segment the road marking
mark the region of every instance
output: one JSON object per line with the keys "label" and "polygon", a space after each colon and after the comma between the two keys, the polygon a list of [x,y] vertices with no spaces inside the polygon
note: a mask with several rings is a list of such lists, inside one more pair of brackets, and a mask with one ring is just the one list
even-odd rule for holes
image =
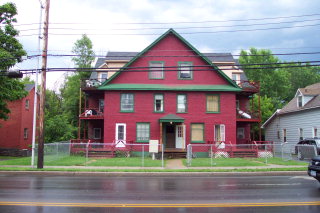
{"label": "road marking", "polygon": [[88,207],[119,208],[207,208],[230,207],[270,207],[275,206],[273,207],[284,206],[320,206],[320,201],[311,201],[309,202],[278,202],[256,203],[220,203],[198,204],[116,204],[94,203],[60,203],[38,202],[0,202],[0,206],[40,206],[61,207]]}
{"label": "road marking", "polygon": [[217,186],[222,187],[228,187],[243,186],[286,186],[301,185],[301,183],[285,183],[283,184],[222,184]]}

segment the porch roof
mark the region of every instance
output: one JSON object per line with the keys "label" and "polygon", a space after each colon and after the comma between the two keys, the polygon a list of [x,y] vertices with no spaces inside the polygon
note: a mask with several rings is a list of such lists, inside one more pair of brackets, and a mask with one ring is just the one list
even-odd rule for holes
{"label": "porch roof", "polygon": [[159,122],[184,122],[185,119],[176,115],[172,114],[169,114],[159,119]]}

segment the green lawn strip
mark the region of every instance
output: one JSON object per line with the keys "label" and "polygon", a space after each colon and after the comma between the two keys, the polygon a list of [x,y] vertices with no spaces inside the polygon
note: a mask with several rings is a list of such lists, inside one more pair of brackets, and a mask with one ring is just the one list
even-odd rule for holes
{"label": "green lawn strip", "polygon": [[7,160],[0,161],[0,165],[31,165],[31,157],[13,157],[15,158],[11,158]]}
{"label": "green lawn strip", "polygon": [[142,167],[140,166],[149,167],[161,167],[162,165],[161,161],[159,160],[153,160],[150,158],[145,158],[142,164],[142,158],[138,157],[131,157],[129,158],[115,158],[101,159],[97,159],[88,161],[87,166],[106,166],[125,167]]}
{"label": "green lawn strip", "polygon": [[[44,166],[103,166],[126,167],[134,167],[132,166],[141,167],[142,165],[142,158],[133,158],[135,157],[127,158],[121,158],[99,159],[95,159],[89,158],[91,159],[86,160],[86,158],[82,156],[71,156],[59,157],[54,155],[50,156],[45,156],[44,161]],[[0,161],[0,165],[13,165],[26,166],[31,165],[31,157],[23,157],[21,158],[16,158],[8,160]],[[145,158],[143,166],[146,167],[161,167],[162,165],[161,160],[153,160],[150,158]]]}
{"label": "green lawn strip", "polygon": [[[235,167],[254,166],[268,166],[262,162],[254,161],[250,160],[252,159],[240,158],[215,158],[211,160],[210,158],[194,158],[196,159],[192,159],[190,168],[191,167]],[[187,166],[187,161],[185,158],[183,161],[183,164]],[[212,161],[212,166],[211,164]]]}
{"label": "green lawn strip", "polygon": [[245,169],[241,168],[237,169],[173,169],[120,169],[89,169],[67,168],[49,168],[39,169],[31,168],[11,167],[0,167],[0,171],[33,171],[44,172],[48,171],[67,172],[139,172],[143,173],[158,172],[188,172],[192,173],[192,172],[196,173],[201,172],[263,172],[290,171],[303,171],[307,172],[307,167],[285,168],[269,168],[249,169]]}
{"label": "green lawn strip", "polygon": [[258,158],[254,159],[255,161],[264,162],[262,163],[267,162],[267,164],[280,165],[284,165],[288,166],[299,165],[304,166],[309,164],[306,162],[291,160],[286,160],[286,161],[281,158],[277,157],[273,157],[275,158],[266,158],[268,159],[262,158]]}

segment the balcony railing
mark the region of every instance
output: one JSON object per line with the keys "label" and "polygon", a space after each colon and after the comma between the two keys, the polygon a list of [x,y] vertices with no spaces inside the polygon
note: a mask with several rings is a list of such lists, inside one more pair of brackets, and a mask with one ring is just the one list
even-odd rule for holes
{"label": "balcony railing", "polygon": [[260,89],[260,82],[248,81],[236,80],[238,81],[235,81],[239,87],[243,89],[243,91],[248,92],[258,93]]}
{"label": "balcony railing", "polygon": [[104,114],[102,110],[99,110],[99,108],[86,108],[83,113],[78,116],[82,119],[102,119],[104,118]]}
{"label": "balcony railing", "polygon": [[257,110],[250,110],[246,112],[240,109],[237,109],[237,118],[238,122],[240,120],[246,121],[245,120],[259,121],[260,119],[260,112]]}
{"label": "balcony railing", "polygon": [[81,88],[84,89],[95,89],[103,83],[106,79],[104,78],[97,78],[95,79],[82,79],[81,84]]}

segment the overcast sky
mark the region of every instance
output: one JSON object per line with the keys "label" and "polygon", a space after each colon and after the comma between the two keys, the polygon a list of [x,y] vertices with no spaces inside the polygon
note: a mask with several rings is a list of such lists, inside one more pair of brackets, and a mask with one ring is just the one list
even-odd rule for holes
{"label": "overcast sky", "polygon": [[[247,50],[251,47],[270,49],[275,53],[314,52],[319,52],[320,46],[320,2],[316,0],[182,0],[51,0],[49,24],[49,53],[60,54],[70,54],[75,41],[81,38],[81,34],[87,34],[94,44],[94,50],[97,55],[104,55],[109,51],[141,51],[170,28],[174,29],[201,52],[230,52],[238,55],[241,49]],[[29,55],[38,54],[38,33],[40,13],[40,0],[0,0],[1,4],[8,2],[14,2],[18,10],[18,22],[16,28],[20,30],[20,40]],[[69,57],[48,57],[48,67],[64,67],[70,68],[74,66]],[[64,73],[48,73],[48,88],[57,90],[64,77]],[[279,56],[282,60],[293,61],[308,61],[317,60],[320,54]],[[30,59],[16,66],[22,69],[37,67],[37,59]],[[46,0],[42,0],[43,5]]]}

